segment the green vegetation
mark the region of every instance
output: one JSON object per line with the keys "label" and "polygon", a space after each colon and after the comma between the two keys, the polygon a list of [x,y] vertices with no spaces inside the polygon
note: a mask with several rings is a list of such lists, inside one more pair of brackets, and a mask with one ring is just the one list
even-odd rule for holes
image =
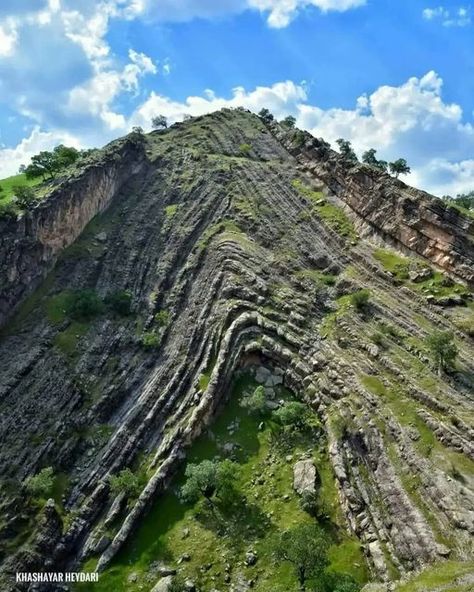
{"label": "green vegetation", "polygon": [[190,503],[197,503],[202,497],[214,510],[216,502],[216,499],[226,505],[233,502],[236,498],[235,483],[238,473],[238,465],[228,460],[219,461],[204,460],[196,464],[188,464],[185,471],[186,483],[182,486],[180,494],[183,501]]}
{"label": "green vegetation", "polygon": [[398,178],[400,174],[410,174],[411,169],[408,165],[407,161],[403,158],[399,158],[393,162],[389,163],[389,167],[390,173],[395,175],[396,178]]}
{"label": "green vegetation", "polygon": [[369,305],[370,297],[370,291],[366,289],[362,289],[357,291],[350,295],[350,301],[353,306],[360,312],[366,311]]}
{"label": "green vegetation", "polygon": [[358,162],[358,158],[355,152],[352,147],[351,142],[340,137],[336,142],[339,148],[339,151],[342,157],[349,162],[355,164]]}
{"label": "green vegetation", "polygon": [[20,185],[13,187],[14,200],[20,209],[25,210],[33,204],[36,200],[36,194],[33,188],[28,186]]}
{"label": "green vegetation", "polygon": [[437,331],[426,338],[426,343],[431,353],[435,365],[439,375],[441,375],[443,371],[449,371],[453,369],[458,352],[457,346],[454,342],[454,336],[452,332],[446,331]]}
{"label": "green vegetation", "polygon": [[[444,561],[442,563],[429,567],[421,573],[405,583],[401,584],[396,587],[396,592],[424,592],[430,590],[443,590],[443,592],[472,592],[472,583],[470,577],[474,571],[474,561],[463,562],[457,561]],[[464,583],[463,582],[463,576],[467,576]],[[459,579],[459,584],[455,581]]]}
{"label": "green vegetation", "polygon": [[154,117],[153,117],[151,121],[152,127],[155,130],[162,130],[167,128],[168,127],[168,123],[167,118],[163,115],[158,115]]}
{"label": "green vegetation", "polygon": [[383,160],[378,160],[375,155],[377,151],[372,148],[363,153],[362,158],[362,162],[386,172],[388,171],[388,162]]}
{"label": "green vegetation", "polygon": [[167,220],[171,220],[175,215],[178,209],[178,204],[171,204],[165,207],[165,215]]}
{"label": "green vegetation", "polygon": [[297,272],[295,274],[296,277],[308,278],[312,280],[318,284],[323,284],[327,286],[334,286],[337,280],[337,275],[329,273],[324,272],[319,270],[311,270],[305,269]]}
{"label": "green vegetation", "polygon": [[84,289],[71,292],[67,302],[67,314],[73,319],[79,321],[89,321],[104,311],[104,303],[93,289]]}
{"label": "green vegetation", "polygon": [[258,114],[260,118],[266,124],[268,124],[274,121],[274,117],[271,112],[267,109],[266,108],[262,108]]}
{"label": "green vegetation", "polygon": [[141,490],[143,484],[140,478],[128,468],[127,468],[120,471],[117,475],[113,475],[109,477],[109,481],[111,493],[116,496],[120,494],[124,494],[126,498],[137,497]]}
{"label": "green vegetation", "polygon": [[265,391],[263,386],[259,386],[251,393],[247,394],[243,396],[241,402],[241,406],[245,409],[251,414],[263,416],[267,410],[266,403]]}
{"label": "green vegetation", "polygon": [[155,314],[154,319],[156,323],[157,323],[159,327],[166,327],[169,323],[170,319],[170,315],[168,311],[166,310],[161,310]]}
{"label": "green vegetation", "polygon": [[296,118],[293,116],[289,115],[280,122],[281,124],[282,125],[287,128],[292,129],[295,127],[296,123]]}
{"label": "green vegetation", "polygon": [[336,231],[339,235],[352,241],[356,241],[358,237],[352,223],[342,209],[335,205],[326,201],[322,192],[317,192],[306,186],[298,179],[295,179],[292,183],[293,187],[297,190],[312,203],[312,210],[331,228]]}
{"label": "green vegetation", "polygon": [[[275,542],[279,540],[279,535],[303,524],[314,525],[316,519],[301,509],[298,495],[293,490],[293,462],[287,460],[288,451],[280,447],[272,438],[271,420],[252,415],[240,405],[242,398],[254,392],[258,385],[249,375],[241,375],[235,383],[230,400],[210,428],[189,448],[186,465],[178,473],[166,492],[156,498],[147,515],[108,568],[102,573],[98,584],[80,585],[77,590],[95,592],[112,592],[118,590],[133,592],[153,587],[157,578],[150,580],[150,565],[157,561],[177,567],[180,581],[193,580],[199,590],[226,589],[224,578],[226,562],[232,566],[230,576],[234,582],[241,571],[255,581],[254,592],[289,592],[297,589],[298,580],[290,562],[274,560]],[[329,565],[325,571],[327,588],[321,588],[322,592],[353,592],[359,588],[337,588],[345,579],[339,572],[350,573],[361,584],[367,581],[368,574],[360,544],[348,535],[343,524],[335,481],[325,444],[311,433],[303,431],[291,451],[294,462],[318,443],[322,449],[314,451],[314,459],[321,481],[318,491],[318,503],[328,516],[319,525],[327,540],[326,552]],[[213,466],[210,474],[226,458],[232,462],[230,480],[236,497],[228,504],[213,495],[213,509],[202,494],[196,502],[185,502],[180,493],[187,482],[186,467],[208,460]],[[278,400],[292,401],[291,394],[282,387],[276,387]],[[244,566],[249,548],[255,552],[257,559],[255,565]],[[84,565],[85,570],[92,569],[97,559],[93,558]],[[315,414],[308,409],[309,423],[318,421]],[[186,553],[188,561],[179,561]],[[133,580],[129,579],[132,573],[136,574]],[[330,579],[329,573],[337,574]]]}
{"label": "green vegetation", "polygon": [[239,146],[239,151],[242,156],[249,156],[250,152],[252,151],[252,147],[251,145],[247,143],[244,143]]}
{"label": "green vegetation", "polygon": [[142,333],[140,338],[141,344],[144,349],[151,350],[156,349],[160,346],[161,342],[161,335],[155,331],[148,331]]}
{"label": "green vegetation", "polygon": [[[462,285],[453,281],[441,272],[432,270],[425,262],[419,259],[405,257],[391,250],[378,248],[373,253],[374,258],[382,264],[383,268],[394,276],[399,283],[403,283],[407,285],[413,290],[427,296],[432,296],[436,298],[450,297],[456,295],[463,297],[468,296],[468,290]],[[409,275],[412,270],[414,271],[425,272],[425,276],[415,281],[409,280]]]}
{"label": "green vegetation", "polygon": [[206,390],[209,384],[210,380],[210,373],[202,373],[199,377],[198,381],[200,390],[203,392]]}
{"label": "green vegetation", "polygon": [[67,356],[72,357],[76,355],[78,342],[80,338],[87,334],[89,328],[88,324],[76,322],[72,322],[65,330],[57,334],[54,338],[54,345],[63,353]]}
{"label": "green vegetation", "polygon": [[28,478],[24,483],[26,491],[32,496],[36,498],[46,498],[51,496],[53,492],[54,478],[53,467],[48,467],[43,469],[35,475]]}
{"label": "green vegetation", "polygon": [[0,180],[0,187],[2,191],[0,191],[0,205],[4,205],[12,199],[14,195],[14,187],[32,187],[36,185],[42,181],[39,179],[28,179],[24,173],[23,173]]}
{"label": "green vegetation", "polygon": [[24,173],[28,179],[33,179],[41,177],[43,181],[56,178],[59,172],[77,161],[81,154],[79,151],[74,148],[62,145],[58,145],[51,151],[42,151],[32,157],[31,162],[28,166],[22,166],[20,172]]}
{"label": "green vegetation", "polygon": [[105,299],[105,303],[109,308],[111,310],[121,316],[128,316],[131,311],[132,295],[127,291],[121,290],[110,293]]}

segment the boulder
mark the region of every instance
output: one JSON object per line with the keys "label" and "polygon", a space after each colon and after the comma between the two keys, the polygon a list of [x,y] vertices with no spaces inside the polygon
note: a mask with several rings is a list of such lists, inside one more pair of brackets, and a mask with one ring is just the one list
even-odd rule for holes
{"label": "boulder", "polygon": [[151,592],[168,592],[171,586],[173,580],[173,576],[171,574],[160,579],[155,585],[152,589]]}
{"label": "boulder", "polygon": [[315,492],[316,486],[316,482],[317,474],[316,467],[311,459],[298,461],[293,468],[293,486],[297,493],[301,495],[305,491]]}

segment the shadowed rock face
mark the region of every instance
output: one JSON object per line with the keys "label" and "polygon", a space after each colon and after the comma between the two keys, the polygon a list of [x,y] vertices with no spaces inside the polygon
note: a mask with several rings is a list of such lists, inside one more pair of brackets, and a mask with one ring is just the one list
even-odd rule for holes
{"label": "shadowed rock face", "polygon": [[[356,240],[355,231],[341,233],[298,187],[305,184],[324,191],[331,205],[333,192],[378,234],[413,250],[466,281],[472,281],[472,247],[469,222],[404,185],[364,167],[350,170],[334,155],[315,145],[295,150],[292,135],[275,126],[268,128],[255,116],[243,111],[224,111],[108,148],[105,164],[60,187],[52,200],[30,216],[35,222],[29,235],[24,221],[4,231],[2,271],[10,277],[10,287],[1,293],[4,319],[11,312],[13,297],[21,298],[56,263],[44,283],[5,328],[0,344],[0,474],[8,486],[2,489],[0,531],[5,591],[11,589],[9,574],[18,570],[72,567],[96,553],[102,570],[145,514],[150,502],[167,484],[188,445],[211,422],[236,371],[248,357],[270,362],[284,370],[283,382],[318,412],[325,427],[330,459],[347,528],[361,539],[374,579],[386,580],[447,556],[469,558],[474,530],[474,491],[472,429],[472,339],[456,330],[459,352],[458,373],[437,378],[423,349],[424,338],[435,329],[453,329],[451,314],[430,305],[407,287],[397,287],[372,256],[372,246],[364,239]],[[71,477],[63,502],[67,519],[61,529],[56,511],[48,504],[40,524],[14,522],[23,505],[17,484],[46,465]],[[87,322],[72,321],[64,314],[61,295],[88,287],[102,297],[126,289],[132,296],[132,315],[120,316],[106,312]],[[131,509],[109,494],[107,476],[135,463],[145,463],[149,481]],[[38,260],[12,243],[17,231],[42,245]],[[372,290],[369,310],[356,311],[347,295],[362,287]],[[33,533],[25,545],[11,543],[10,531]],[[160,334],[160,344],[148,350],[143,345],[143,334]],[[49,213],[63,198],[71,217]],[[371,339],[378,327],[392,327],[377,345]],[[101,536],[103,525],[115,524],[110,543]],[[159,311],[169,312],[166,324],[155,319]],[[206,389],[198,384],[202,373],[210,377]],[[81,232],[90,218],[107,208],[103,213]],[[63,230],[70,218],[74,228]]]}

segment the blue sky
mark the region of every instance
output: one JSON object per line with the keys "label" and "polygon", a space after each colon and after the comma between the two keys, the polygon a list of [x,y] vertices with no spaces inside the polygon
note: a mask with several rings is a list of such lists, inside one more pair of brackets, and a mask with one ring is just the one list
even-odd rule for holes
{"label": "blue sky", "polygon": [[149,130],[151,116],[163,113],[173,122],[187,113],[198,114],[229,106],[242,105],[255,111],[268,106],[278,118],[293,113],[299,126],[333,143],[340,136],[350,139],[359,153],[372,146],[386,159],[406,156],[414,170],[408,182],[438,194],[474,190],[474,9],[469,4],[439,0],[253,0],[2,0],[0,8],[0,177],[13,173],[36,152],[62,142],[82,147],[99,146],[139,125]]}

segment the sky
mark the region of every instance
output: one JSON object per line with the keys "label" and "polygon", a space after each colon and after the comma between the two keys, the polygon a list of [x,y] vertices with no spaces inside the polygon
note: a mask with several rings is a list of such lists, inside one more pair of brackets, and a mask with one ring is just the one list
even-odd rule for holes
{"label": "sky", "polygon": [[198,115],[226,107],[243,106],[255,112],[266,106],[279,119],[291,114],[297,118],[297,126],[333,143],[340,137],[351,140],[358,154],[372,147],[385,161],[405,157],[413,169],[406,182],[438,195],[453,194],[474,190],[474,6],[451,0],[199,0],[0,0],[0,178],[13,174],[36,153],[62,143],[80,148],[99,147],[139,125],[149,131],[153,115],[164,114],[171,123],[182,119],[185,114]]}

